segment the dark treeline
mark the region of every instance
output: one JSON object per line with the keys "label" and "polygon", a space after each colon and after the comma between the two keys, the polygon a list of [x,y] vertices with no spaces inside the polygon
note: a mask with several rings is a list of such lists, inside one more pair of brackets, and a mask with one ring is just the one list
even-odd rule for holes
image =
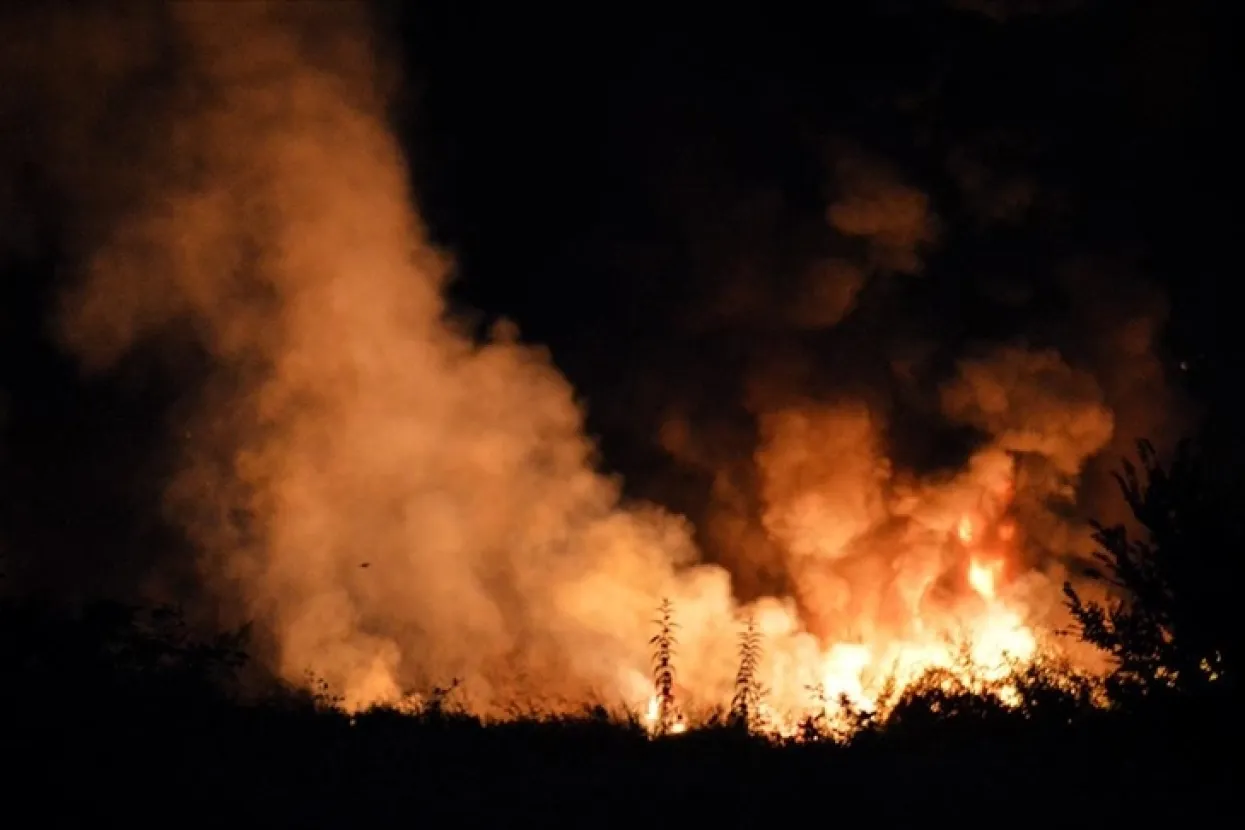
{"label": "dark treeline", "polygon": [[[970,823],[1138,818],[1189,823],[1227,808],[1233,780],[1240,634],[1225,553],[1236,549],[1240,523],[1224,479],[1193,444],[1162,465],[1143,444],[1138,465],[1126,464],[1119,481],[1143,531],[1130,537],[1122,528],[1101,528],[1100,575],[1118,586],[1117,599],[1104,608],[1068,593],[1079,636],[1111,653],[1117,668],[1099,685],[1055,665],[1020,670],[1012,680],[1021,700],[1008,707],[990,689],[970,689],[934,675],[900,694],[878,723],[861,714],[851,737],[833,738],[814,720],[794,739],[765,738],[747,727],[758,694],[749,674],[764,647],[751,628],[741,637],[740,691],[719,724],[654,739],[641,722],[588,709],[579,717],[528,716],[490,725],[455,709],[452,688],[433,695],[418,712],[381,709],[350,715],[334,707],[331,688],[293,688],[270,682],[256,692],[247,658],[247,630],[205,640],[192,634],[176,610],[94,605],[69,611],[27,599],[4,601],[0,626],[2,738],[10,811],[29,803],[41,817],[120,818],[131,821],[262,820],[282,825],[356,823],[383,817],[461,822],[562,818],[579,826],[603,820],[738,826],[773,819],[823,822],[921,820]],[[655,635],[655,691],[668,697],[670,658],[664,630]]]}

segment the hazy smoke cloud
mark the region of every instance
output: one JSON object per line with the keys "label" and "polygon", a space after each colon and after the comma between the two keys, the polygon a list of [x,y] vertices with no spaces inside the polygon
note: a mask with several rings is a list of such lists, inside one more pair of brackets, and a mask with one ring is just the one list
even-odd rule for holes
{"label": "hazy smoke cloud", "polygon": [[[767,507],[762,520],[770,534],[783,542],[784,548],[794,557],[814,556],[834,559],[845,554],[850,544],[879,522],[886,512],[881,489],[889,478],[890,470],[880,450],[876,425],[865,407],[855,406],[836,409],[810,409],[767,413],[761,420],[761,446],[756,460],[762,476],[762,496]],[[831,527],[821,524],[833,518]]]}
{"label": "hazy smoke cloud", "polygon": [[919,254],[922,248],[936,241],[937,233],[926,194],[917,189],[899,182],[894,175],[877,165],[849,155],[837,163],[837,177],[840,190],[840,197],[828,207],[827,216],[830,226],[846,237],[867,241],[870,264],[876,268],[908,273],[920,272],[922,265]]}
{"label": "hazy smoke cloud", "polygon": [[[408,190],[406,164],[385,119],[387,68],[378,64],[367,21],[352,3],[172,4],[129,14],[44,14],[25,23],[50,48],[13,54],[37,78],[28,97],[4,104],[32,125],[19,153],[38,166],[76,242],[77,282],[66,294],[59,333],[87,367],[105,371],[138,347],[192,341],[209,354],[214,368],[188,424],[184,471],[169,492],[169,508],[202,548],[203,572],[228,616],[256,619],[272,641],[274,667],[288,678],[318,670],[355,702],[392,698],[404,690],[463,677],[474,700],[504,702],[522,693],[582,700],[592,692],[644,698],[649,622],[659,597],[674,598],[684,629],[680,682],[709,698],[729,688],[737,617],[730,576],[753,575],[752,593],[778,593],[749,608],[770,638],[770,688],[786,703],[802,699],[806,683],[926,655],[943,624],[970,615],[977,630],[1015,632],[1008,600],[1045,615],[1058,600],[1057,573],[1017,556],[1007,591],[970,590],[964,575],[970,557],[1012,550],[1009,516],[1045,550],[1066,551],[1078,525],[1049,506],[1052,499],[1074,500],[1086,461],[1116,437],[1114,406],[1135,407],[1162,382],[1151,370],[1147,387],[1098,380],[1102,367],[1147,366],[1154,317],[1147,308],[1117,321],[1083,369],[1055,351],[1011,346],[960,362],[936,395],[945,417],[981,433],[963,468],[951,473],[903,470],[890,459],[887,379],[875,395],[864,372],[830,394],[813,358],[776,349],[750,367],[743,398],[757,429],[745,438],[673,416],[660,435],[669,452],[714,476],[708,534],[727,552],[725,569],[700,565],[687,522],[654,507],[621,505],[617,483],[597,473],[572,390],[541,351],[520,345],[507,329],[476,345],[445,317],[446,258],[429,246]],[[930,196],[883,163],[846,152],[828,170],[830,197],[819,229],[787,264],[783,290],[727,307],[784,331],[850,328],[869,289],[884,276],[916,280],[940,234]]]}
{"label": "hazy smoke cloud", "polygon": [[[444,320],[445,260],[429,248],[411,204],[405,165],[386,121],[367,23],[351,3],[165,6],[160,16],[41,17],[28,25],[62,44],[56,54],[94,55],[100,62],[52,66],[31,52],[18,60],[45,70],[37,99],[23,103],[42,117],[41,162],[82,240],[80,281],[65,297],[61,336],[89,368],[105,369],[145,342],[189,335],[212,355],[217,366],[190,426],[185,468],[169,495],[170,508],[202,546],[204,571],[220,598],[271,634],[278,670],[295,679],[307,668],[320,672],[356,702],[395,696],[401,687],[465,678],[482,699],[492,683],[513,685],[540,668],[540,694],[618,692],[622,666],[644,667],[645,631],[656,597],[677,594],[672,568],[693,556],[684,524],[654,509],[621,510],[615,483],[596,474],[572,391],[541,352],[520,346],[505,332],[477,347]],[[126,90],[133,103],[68,116],[77,101],[114,101]],[[730,614],[726,583],[708,589]]]}
{"label": "hazy smoke cloud", "polygon": [[1103,447],[1113,435],[1113,419],[1095,379],[1089,373],[1072,369],[1054,351],[1034,352],[1008,347],[987,358],[962,362],[957,380],[943,388],[943,407],[949,418],[970,424],[993,436],[1000,448],[1012,452],[1040,454],[1050,460],[1057,472],[1071,477],[1079,472],[1086,459]]}

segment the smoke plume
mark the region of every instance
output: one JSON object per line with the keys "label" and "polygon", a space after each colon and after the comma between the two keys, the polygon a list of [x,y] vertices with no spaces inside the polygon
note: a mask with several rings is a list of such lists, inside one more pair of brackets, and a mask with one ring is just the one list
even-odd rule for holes
{"label": "smoke plume", "polygon": [[[274,671],[295,680],[314,670],[358,706],[461,678],[467,698],[484,708],[515,699],[644,701],[650,621],[660,597],[672,598],[682,627],[681,685],[705,699],[725,699],[733,671],[734,627],[751,613],[769,639],[768,684],[778,702],[797,706],[811,683],[861,695],[870,670],[942,660],[941,633],[965,625],[986,651],[1032,652],[1030,625],[1055,612],[1063,556],[1084,542],[1083,527],[1059,506],[1077,501],[1087,461],[1117,439],[1117,405],[1134,406],[1149,393],[1118,373],[1127,362],[1150,365],[1151,310],[1114,323],[1112,340],[1075,365],[1057,350],[1012,343],[959,359],[943,378],[921,367],[922,343],[896,338],[878,351],[891,375],[879,386],[868,368],[820,374],[800,350],[771,350],[751,365],[744,395],[756,441],[723,440],[702,422],[672,412],[660,436],[673,455],[714,475],[710,533],[728,553],[718,565],[702,564],[688,522],[655,506],[623,504],[618,483],[599,473],[573,390],[540,349],[523,345],[506,325],[477,343],[449,315],[442,296],[451,263],[430,245],[410,193],[406,162],[386,119],[391,72],[378,58],[369,21],[353,3],[164,4],[125,12],[45,12],[23,22],[41,48],[17,56],[34,78],[31,97],[4,103],[30,126],[21,151],[36,162],[74,241],[75,284],[66,291],[58,324],[61,341],[92,371],[108,371],[137,349],[201,350],[211,367],[183,426],[182,471],[168,492],[168,509],[199,547],[201,571],[226,620],[255,620],[270,643]],[[819,238],[777,296],[713,306],[778,320],[780,330],[853,337],[853,325],[880,318],[896,285],[924,279],[924,256],[941,238],[930,196],[883,163],[852,150],[835,161]],[[933,416],[973,431],[976,443],[958,471],[913,471],[892,459],[891,416],[907,377],[924,391]],[[749,570],[762,598],[742,609],[734,597]]]}
{"label": "smoke plume", "polygon": [[[203,572],[225,608],[269,633],[276,669],[292,679],[315,670],[355,703],[395,698],[402,690],[463,677],[480,700],[496,696],[493,687],[537,674],[544,695],[616,692],[622,667],[644,666],[645,628],[655,597],[678,594],[672,569],[693,556],[684,522],[654,509],[622,509],[616,483],[596,473],[572,390],[540,351],[522,346],[505,330],[480,346],[454,328],[440,296],[449,263],[429,246],[412,204],[403,157],[386,123],[383,67],[376,66],[367,21],[352,3],[176,4],[142,15],[44,16],[27,24],[57,42],[56,55],[83,55],[82,64],[47,68],[37,101],[26,102],[51,141],[43,160],[80,240],[81,277],[64,299],[61,339],[92,370],[106,370],[140,346],[193,339],[214,365],[186,431],[185,468],[169,492],[169,508],[201,547]],[[74,111],[78,98],[111,103],[98,111]],[[726,605],[727,584],[711,584]],[[47,66],[29,53],[22,63]]]}

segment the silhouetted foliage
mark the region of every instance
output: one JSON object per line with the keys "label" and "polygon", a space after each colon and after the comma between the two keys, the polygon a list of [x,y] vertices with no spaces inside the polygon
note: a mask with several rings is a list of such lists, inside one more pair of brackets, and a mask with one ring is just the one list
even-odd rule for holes
{"label": "silhouetted foliage", "polygon": [[667,598],[660,605],[658,618],[654,621],[658,628],[657,632],[650,640],[650,645],[654,648],[653,661],[653,677],[658,709],[658,730],[663,733],[669,732],[676,722],[677,716],[674,688],[675,674],[673,661],[677,640],[674,632],[678,625],[674,618],[674,612],[672,602]]}
{"label": "silhouetted foliage", "polygon": [[95,710],[121,706],[150,708],[171,701],[227,706],[236,687],[238,672],[247,662],[246,646],[250,632],[245,628],[205,638],[192,634],[180,609],[170,606],[143,609],[110,602],[93,603],[72,614],[32,602],[0,604],[0,661],[23,680],[4,689],[7,704],[42,710],[71,705],[73,713],[84,716]]}
{"label": "silhouetted foliage", "polygon": [[[1176,788],[1206,795],[1227,784],[1222,769],[1178,749],[1191,733],[1093,708],[1088,683],[1059,665],[1019,667],[1012,677],[980,688],[946,672],[934,672],[874,713],[854,709],[843,699],[834,723],[847,722],[856,735],[849,743],[825,720],[811,733],[781,742],[738,729],[727,709],[674,741],[654,741],[639,719],[615,719],[599,706],[571,716],[528,715],[505,723],[489,723],[450,706],[454,683],[431,692],[417,708],[379,707],[349,714],[326,683],[310,676],[305,691],[285,690],[239,700],[224,694],[220,683],[239,663],[237,636],[224,645],[192,638],[178,614],[102,606],[72,617],[34,606],[4,606],[4,653],[11,671],[3,711],[6,750],[16,758],[58,757],[53,768],[27,763],[19,774],[43,781],[56,780],[91,799],[95,816],[133,781],[160,794],[161,801],[198,804],[196,815],[265,817],[283,824],[345,823],[443,804],[461,821],[573,810],[578,821],[637,819],[694,802],[697,816],[723,827],[805,811],[805,801],[792,793],[823,791],[828,781],[870,806],[871,817],[898,820],[942,803],[971,804],[975,810],[999,810],[1041,788],[1057,793],[1069,776],[1091,780],[1112,815],[1129,805],[1113,794]],[[674,609],[663,602],[655,646],[655,678],[674,710]],[[761,645],[754,625],[741,634],[741,651],[755,671]],[[1194,733],[1213,741],[1215,732]]]}
{"label": "silhouetted foliage", "polygon": [[1188,441],[1180,444],[1170,465],[1161,464],[1151,443],[1139,442],[1140,467],[1127,460],[1115,478],[1142,531],[1138,537],[1131,536],[1123,525],[1108,527],[1096,524],[1097,558],[1104,570],[1093,574],[1109,585],[1115,596],[1104,602],[1084,600],[1070,584],[1064,585],[1067,601],[1082,638],[1109,653],[1117,665],[1110,681],[1111,693],[1119,700],[1170,692],[1198,693],[1231,689],[1236,682],[1240,622],[1229,592],[1240,589],[1225,574],[1225,564],[1241,550],[1241,512],[1222,489],[1223,480],[1212,480],[1205,460]]}
{"label": "silhouetted foliage", "polygon": [[758,674],[763,656],[763,648],[761,636],[753,617],[749,617],[740,635],[738,648],[739,662],[734,684],[734,694],[731,705],[731,718],[736,725],[745,728],[752,728],[759,725],[760,707],[764,692]]}

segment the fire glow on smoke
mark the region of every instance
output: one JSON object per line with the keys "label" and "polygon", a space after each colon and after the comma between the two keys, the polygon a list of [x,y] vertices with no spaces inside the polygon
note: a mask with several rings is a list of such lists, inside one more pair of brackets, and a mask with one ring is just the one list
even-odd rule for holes
{"label": "fire glow on smoke", "polygon": [[[1039,639],[1024,620],[1023,609],[1006,598],[1005,570],[1016,535],[1012,520],[996,517],[993,525],[983,526],[984,518],[961,515],[948,536],[948,547],[959,548],[967,562],[961,576],[964,591],[952,602],[944,619],[925,620],[916,615],[898,630],[911,633],[867,642],[838,642],[796,653],[778,652],[772,656],[776,666],[762,675],[762,685],[775,684],[784,690],[805,689],[804,700],[790,695],[762,703],[761,727],[787,736],[795,734],[801,720],[820,715],[833,717],[845,703],[861,712],[875,712],[882,689],[901,690],[933,668],[956,673],[966,685],[1003,681],[1014,668],[1037,656]],[[780,636],[798,631],[798,622],[773,609],[761,619],[761,630]],[[659,697],[651,696],[644,710],[644,721],[654,732],[660,727],[661,709]],[[689,723],[681,712],[673,718],[669,731],[675,734],[685,731]],[[1007,687],[998,690],[1004,703],[1009,702]],[[792,674],[785,678],[779,666]]]}
{"label": "fire glow on smoke", "polygon": [[[765,650],[758,678],[773,713],[807,713],[815,696],[871,707],[889,677],[902,684],[931,667],[955,668],[964,642],[981,676],[1003,676],[1009,658],[1030,658],[1061,613],[1062,557],[1082,552],[1088,534],[1069,509],[1087,463],[1115,441],[1121,400],[1146,413],[1162,408],[1148,389],[1115,388],[1124,378],[1155,378],[1149,309],[1100,330],[1102,365],[1076,365],[1059,352],[1009,342],[961,359],[928,404],[935,417],[981,434],[980,446],[957,473],[923,476],[892,463],[881,413],[862,400],[792,392],[753,395],[759,437],[748,459],[757,482],[753,526],[734,534],[746,559],[757,533],[778,555],[788,592],[740,604],[730,568],[704,561],[685,518],[623,500],[617,482],[598,471],[574,391],[546,354],[503,329],[481,344],[449,317],[443,292],[449,266],[429,242],[412,196],[403,152],[387,121],[383,76],[355,3],[174,4],[157,21],[94,10],[12,42],[59,45],[12,53],[50,99],[26,102],[36,151],[91,245],[59,318],[62,342],[98,372],[170,329],[196,339],[215,367],[184,430],[182,469],[168,492],[169,509],[198,547],[204,586],[226,621],[253,620],[273,644],[272,671],[296,682],[315,672],[355,708],[401,700],[458,679],[461,703],[483,713],[505,712],[516,700],[556,710],[598,701],[644,712],[650,704],[652,616],[663,597],[672,601],[678,625],[676,694],[681,704],[713,706],[731,700],[742,620],[755,619]],[[828,327],[847,317],[870,267],[910,273],[936,235],[928,197],[893,174],[855,163],[842,165],[842,192],[825,213],[834,232],[864,243],[867,262],[811,268],[813,295],[835,299],[816,319]],[[696,425],[671,424],[662,440],[690,457],[698,452]],[[139,105],[91,110],[133,85]],[[145,100],[133,79],[160,86]],[[65,60],[84,62],[67,82]],[[177,66],[158,62],[173,49]]]}

